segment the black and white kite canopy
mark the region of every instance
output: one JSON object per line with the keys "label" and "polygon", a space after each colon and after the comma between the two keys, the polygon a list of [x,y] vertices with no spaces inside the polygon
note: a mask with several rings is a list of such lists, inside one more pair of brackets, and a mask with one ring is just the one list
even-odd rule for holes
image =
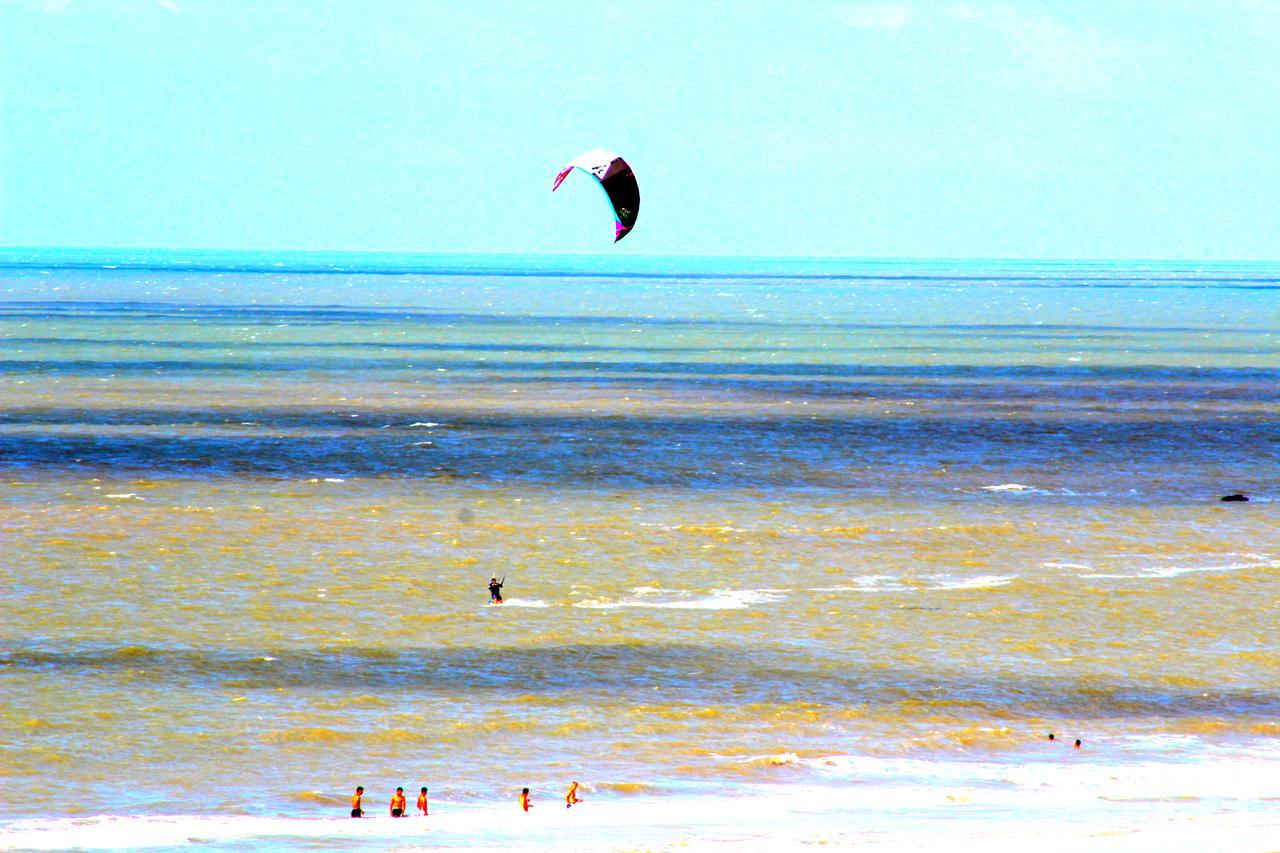
{"label": "black and white kite canopy", "polygon": [[577,157],[556,175],[552,190],[557,189],[575,167],[592,175],[606,194],[613,209],[615,218],[615,242],[621,240],[634,226],[638,213],[640,200],[638,186],[631,168],[621,156],[604,149],[593,149]]}

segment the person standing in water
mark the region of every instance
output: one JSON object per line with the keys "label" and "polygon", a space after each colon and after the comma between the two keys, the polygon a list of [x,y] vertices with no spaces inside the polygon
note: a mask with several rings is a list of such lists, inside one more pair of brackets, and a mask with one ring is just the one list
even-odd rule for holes
{"label": "person standing in water", "polygon": [[577,791],[579,787],[579,783],[575,780],[569,787],[566,793],[565,799],[566,803],[566,808],[571,808],[573,805],[581,802],[577,795]]}
{"label": "person standing in water", "polygon": [[404,795],[402,787],[397,787],[395,793],[390,801],[390,816],[394,818],[404,817],[406,805],[406,799]]}
{"label": "person standing in water", "polygon": [[421,816],[428,816],[428,788],[423,786],[417,800],[417,804],[418,814]]}
{"label": "person standing in water", "polygon": [[504,583],[499,581],[495,576],[491,580],[488,587],[491,597],[491,603],[495,604],[499,604],[503,603],[503,598],[500,591]]}
{"label": "person standing in water", "polygon": [[351,818],[359,818],[363,816],[362,805],[362,795],[364,791],[363,786],[358,786],[355,791],[351,799]]}
{"label": "person standing in water", "polygon": [[519,803],[524,812],[528,812],[531,807],[529,788],[523,788],[519,798]]}

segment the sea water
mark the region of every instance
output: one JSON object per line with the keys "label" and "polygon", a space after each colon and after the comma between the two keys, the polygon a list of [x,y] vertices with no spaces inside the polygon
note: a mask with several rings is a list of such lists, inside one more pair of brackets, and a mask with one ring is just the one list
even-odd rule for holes
{"label": "sea water", "polygon": [[[9,252],[0,286],[0,848],[769,848],[802,845],[1075,849],[1270,849],[1280,845],[1280,510],[1280,266],[856,261],[826,259],[552,258]],[[395,787],[431,790],[431,816],[392,821],[385,806]],[[356,784],[372,821],[345,818]],[[489,577],[505,578],[505,605],[487,605]],[[576,779],[586,802],[567,811],[559,797]],[[535,809],[520,813],[515,796],[527,785]]]}

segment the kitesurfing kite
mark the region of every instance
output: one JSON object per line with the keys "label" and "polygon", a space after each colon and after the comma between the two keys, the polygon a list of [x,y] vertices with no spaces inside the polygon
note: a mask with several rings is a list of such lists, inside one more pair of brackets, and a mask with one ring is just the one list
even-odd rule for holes
{"label": "kitesurfing kite", "polygon": [[637,182],[630,167],[621,156],[603,149],[593,149],[574,159],[556,176],[552,190],[557,189],[575,167],[592,175],[599,183],[612,205],[615,216],[615,242],[621,240],[633,227],[637,217],[640,200]]}

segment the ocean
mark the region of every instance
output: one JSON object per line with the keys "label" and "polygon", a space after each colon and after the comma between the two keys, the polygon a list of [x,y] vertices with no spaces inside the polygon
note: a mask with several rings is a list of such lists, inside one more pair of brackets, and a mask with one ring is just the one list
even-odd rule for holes
{"label": "ocean", "polygon": [[[1280,848],[1280,503],[1280,264],[1214,264],[276,254],[9,250],[0,261],[0,849],[771,849],[817,845],[879,849],[1272,850]],[[395,787],[430,788],[431,816],[391,820],[386,804]],[[489,577],[505,578],[503,606],[487,605]],[[346,817],[357,784],[371,820]],[[565,810],[562,792],[576,779],[585,802]],[[529,815],[515,805],[522,786],[533,791]]]}

